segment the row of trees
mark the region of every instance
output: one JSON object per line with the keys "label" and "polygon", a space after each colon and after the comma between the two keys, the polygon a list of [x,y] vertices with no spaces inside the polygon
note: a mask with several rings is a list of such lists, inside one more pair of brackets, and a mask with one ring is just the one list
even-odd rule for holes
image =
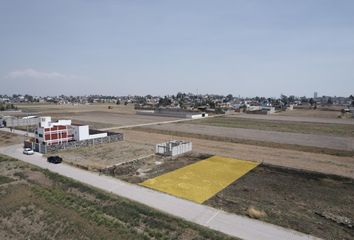
{"label": "row of trees", "polygon": [[10,110],[14,110],[18,108],[13,104],[1,103],[0,104],[0,111]]}

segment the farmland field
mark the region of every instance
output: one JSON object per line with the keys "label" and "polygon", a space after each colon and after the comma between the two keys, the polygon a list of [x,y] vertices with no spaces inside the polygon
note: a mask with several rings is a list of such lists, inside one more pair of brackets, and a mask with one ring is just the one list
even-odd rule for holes
{"label": "farmland field", "polygon": [[[169,134],[169,132],[161,131],[161,133],[156,133],[139,129],[139,132],[135,130],[124,130],[125,138],[128,141],[147,144],[155,144],[173,139],[181,139],[191,141],[193,142],[193,152],[202,153],[212,155],[219,155],[234,158],[267,163],[281,166],[320,172],[328,174],[334,174],[354,178],[354,158],[350,156],[337,156],[320,153],[316,153],[293,150],[276,147],[267,147],[254,145],[242,144],[238,143],[201,138],[199,136],[191,135],[187,137],[179,135]],[[170,161],[176,165],[180,162],[178,161]]]}
{"label": "farmland field", "polygon": [[[142,124],[175,120],[179,118],[155,116],[137,115],[132,104],[124,105],[107,104],[77,105],[71,105],[67,104],[63,105],[51,104],[22,104],[17,107],[23,111],[23,113],[17,113],[17,115],[31,115],[51,116],[55,119],[72,119],[74,123],[81,124],[87,124],[96,129],[108,128],[122,126]],[[112,109],[108,109],[109,105]]]}
{"label": "farmland field", "polygon": [[199,124],[183,123],[171,123],[169,124],[149,126],[144,128],[168,133],[172,134],[176,133],[184,133],[193,137],[193,135],[200,136],[206,136],[211,138],[216,138],[228,140],[235,140],[247,143],[246,141],[254,142],[256,144],[263,144],[264,147],[268,143],[272,143],[293,146],[293,148],[305,146],[305,148],[322,149],[330,149],[339,154],[346,152],[350,152],[349,154],[353,157],[354,145],[354,137],[322,136],[324,135],[307,134],[272,131],[267,131],[255,129],[233,128],[212,126]]}
{"label": "farmland field", "polygon": [[354,206],[354,180],[347,178],[279,167],[267,165],[259,165],[243,177],[226,188],[204,203],[206,204],[230,212],[248,216],[248,208],[253,207],[259,211],[264,211],[266,215],[260,218],[261,220],[285,227],[290,228],[325,239],[354,239],[354,232],[352,226],[354,222],[354,209],[350,206]]}
{"label": "farmland field", "polygon": [[37,168],[25,163],[0,155],[0,176],[11,178],[12,182],[6,181],[0,182],[0,239],[4,240],[51,239],[65,240],[104,239],[183,239],[234,239],[225,235],[167,215],[140,204],[115,196],[42,169]]}
{"label": "farmland field", "polygon": [[261,119],[256,119],[244,118],[229,116],[222,117],[208,118],[205,119],[189,122],[194,124],[198,124],[221,127],[237,128],[254,129],[271,131],[284,132],[325,135],[332,136],[354,137],[354,125],[350,124],[319,123],[309,122],[282,121],[278,121]]}
{"label": "farmland field", "polygon": [[249,171],[257,166],[258,164],[253,162],[215,156],[210,158],[209,158],[176,170],[146,181],[140,184],[140,185],[190,200],[198,203],[202,203],[233,182],[244,175]]}

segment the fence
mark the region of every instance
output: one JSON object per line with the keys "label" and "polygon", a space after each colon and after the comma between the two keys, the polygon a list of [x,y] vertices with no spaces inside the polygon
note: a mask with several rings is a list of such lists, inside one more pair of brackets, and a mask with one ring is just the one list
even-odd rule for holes
{"label": "fence", "polygon": [[39,121],[40,119],[36,117],[34,118],[24,118],[22,119],[10,117],[8,118],[4,118],[4,120],[3,120],[5,124],[3,124],[7,127],[11,127],[28,126],[36,125],[41,121]]}
{"label": "fence", "polygon": [[125,136],[121,133],[109,133],[108,136],[100,138],[84,140],[80,141],[72,141],[59,144],[49,145],[42,145],[37,143],[33,143],[33,149],[38,152],[44,153],[50,153],[62,150],[67,150],[91,146],[108,143],[113,142],[123,141]]}

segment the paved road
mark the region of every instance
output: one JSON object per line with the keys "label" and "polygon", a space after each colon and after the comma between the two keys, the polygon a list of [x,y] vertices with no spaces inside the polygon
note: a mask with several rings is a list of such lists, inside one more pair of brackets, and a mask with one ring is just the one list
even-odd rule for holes
{"label": "paved road", "polygon": [[293,133],[261,130],[253,129],[219,127],[213,126],[182,123],[178,124],[174,124],[149,126],[149,128],[162,130],[182,132],[206,135],[221,137],[240,139],[245,139],[270,142],[298,145],[332,149],[350,151],[354,151],[354,138],[350,137],[340,137],[309,134]]}
{"label": "paved road", "polygon": [[139,186],[127,183],[111,177],[100,175],[80,169],[64,164],[55,165],[47,163],[41,154],[37,153],[31,156],[23,155],[21,145],[12,145],[14,146],[0,148],[1,153],[49,170],[95,187],[146,205],[161,211],[221,232],[236,237],[247,240],[293,240],[316,239],[315,237],[277,226],[233,214],[228,213],[203,205],[198,204]]}
{"label": "paved road", "polygon": [[342,119],[322,118],[314,117],[294,116],[284,116],[275,114],[269,115],[246,114],[243,113],[238,113],[234,114],[226,115],[228,117],[234,117],[250,119],[268,120],[281,121],[302,122],[322,123],[337,124],[345,124],[354,125],[354,119]]}

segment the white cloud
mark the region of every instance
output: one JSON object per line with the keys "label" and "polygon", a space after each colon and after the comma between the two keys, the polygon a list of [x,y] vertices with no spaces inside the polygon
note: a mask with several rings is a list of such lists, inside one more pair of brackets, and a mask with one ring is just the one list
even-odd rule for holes
{"label": "white cloud", "polygon": [[76,80],[83,79],[80,77],[75,75],[58,73],[59,72],[50,72],[40,71],[30,68],[26,69],[13,71],[8,74],[6,78],[15,79],[21,79],[26,78],[36,80],[62,80],[60,81],[69,80]]}

